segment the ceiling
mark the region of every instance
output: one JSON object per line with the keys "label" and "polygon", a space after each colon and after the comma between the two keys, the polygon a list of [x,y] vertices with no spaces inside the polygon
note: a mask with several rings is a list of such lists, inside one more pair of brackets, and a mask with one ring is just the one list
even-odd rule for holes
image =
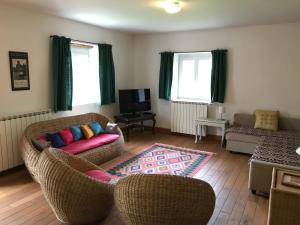
{"label": "ceiling", "polygon": [[252,25],[272,24],[279,23],[300,22],[300,0],[182,0],[183,10],[177,14],[168,14],[159,6],[162,1],[152,0],[0,0],[2,2],[15,5],[19,7],[27,8],[41,12],[98,26],[127,31],[143,33],[152,32],[165,32],[215,28]]}

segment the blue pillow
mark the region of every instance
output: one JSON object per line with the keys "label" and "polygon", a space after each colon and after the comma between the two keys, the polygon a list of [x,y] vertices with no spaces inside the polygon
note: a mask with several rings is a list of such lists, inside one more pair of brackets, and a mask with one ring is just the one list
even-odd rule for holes
{"label": "blue pillow", "polygon": [[83,134],[80,128],[80,125],[75,125],[71,127],[70,128],[75,142],[76,141],[77,141],[83,138]]}
{"label": "blue pillow", "polygon": [[61,148],[61,147],[65,146],[65,144],[63,140],[58,133],[52,133],[54,134],[47,133],[46,135],[47,139],[51,141],[52,147],[57,148]]}
{"label": "blue pillow", "polygon": [[89,125],[89,126],[93,132],[95,136],[96,135],[100,135],[99,134],[104,132],[104,130],[101,125],[97,122],[91,122]]}

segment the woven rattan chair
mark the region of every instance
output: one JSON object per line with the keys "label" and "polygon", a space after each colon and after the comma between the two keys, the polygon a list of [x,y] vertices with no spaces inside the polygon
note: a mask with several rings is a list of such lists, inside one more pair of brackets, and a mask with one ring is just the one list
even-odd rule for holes
{"label": "woven rattan chair", "polygon": [[[22,140],[21,149],[21,154],[26,166],[34,180],[38,182],[36,178],[37,170],[37,163],[39,159],[41,153],[33,146],[32,141],[40,136],[50,132],[56,132],[66,127],[76,124],[84,124],[88,123],[92,121],[98,121],[104,128],[108,122],[112,120],[102,115],[94,113],[89,113],[81,115],[66,117],[44,121],[37,122],[30,125],[25,129]],[[99,165],[108,161],[120,155],[124,150],[124,140],[122,132],[118,127],[118,133],[120,136],[117,140],[112,143],[95,148],[76,155],[86,159],[94,164]]]}
{"label": "woven rattan chair", "polygon": [[85,160],[64,152],[58,149],[47,149],[42,152],[37,166],[38,168],[38,173],[37,175],[44,195],[56,216],[61,222],[71,224],[90,224],[103,219],[108,215],[113,205],[113,185],[100,182],[85,175],[84,172],[100,168]]}
{"label": "woven rattan chair", "polygon": [[155,174],[151,175],[141,174],[139,175],[132,175],[120,180],[116,185],[114,195],[116,205],[126,225],[202,225],[207,224],[213,212],[215,204],[215,195],[211,186],[204,181],[185,177]]}

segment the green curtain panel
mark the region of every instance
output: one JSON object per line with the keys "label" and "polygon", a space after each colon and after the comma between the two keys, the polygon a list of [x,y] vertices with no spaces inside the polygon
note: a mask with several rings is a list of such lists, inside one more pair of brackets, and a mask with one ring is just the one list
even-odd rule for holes
{"label": "green curtain panel", "polygon": [[101,105],[106,105],[110,104],[115,103],[115,72],[113,59],[112,50],[112,45],[106,44],[98,44],[99,50],[99,79],[100,83],[101,101]]}
{"label": "green curtain panel", "polygon": [[162,52],[161,55],[160,71],[159,84],[159,97],[160,99],[164,99],[169,101],[171,97],[171,91],[173,75],[173,66],[174,56],[174,52]]}
{"label": "green curtain panel", "polygon": [[71,52],[70,45],[71,39],[64,37],[52,36],[52,62],[53,84],[53,106],[55,112],[59,111],[63,111],[72,110],[72,96],[73,92],[72,87],[73,89],[72,72],[72,65]]}
{"label": "green curtain panel", "polygon": [[212,103],[216,102],[220,103],[224,103],[226,88],[227,65],[227,50],[212,50],[212,62],[211,83],[211,101]]}

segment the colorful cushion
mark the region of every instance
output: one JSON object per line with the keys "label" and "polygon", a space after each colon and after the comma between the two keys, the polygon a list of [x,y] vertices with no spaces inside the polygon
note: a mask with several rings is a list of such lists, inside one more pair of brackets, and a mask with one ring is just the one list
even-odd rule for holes
{"label": "colorful cushion", "polygon": [[89,139],[94,136],[94,134],[90,127],[87,125],[81,125],[80,127],[83,133],[85,138],[88,139]]}
{"label": "colorful cushion", "polygon": [[35,148],[40,151],[42,151],[47,148],[51,146],[51,142],[47,141],[46,137],[44,136],[40,136],[40,137],[34,140],[32,140],[32,143]]}
{"label": "colorful cushion", "polygon": [[119,138],[119,135],[115,134],[100,134],[102,135],[95,136],[89,139],[83,139],[72,143],[62,148],[65,151],[72,154],[78,154],[103,145],[108,144],[113,142]]}
{"label": "colorful cushion", "polygon": [[89,126],[93,132],[95,136],[96,135],[100,135],[99,134],[104,132],[104,130],[101,125],[97,122],[91,122],[89,125]]}
{"label": "colorful cushion", "polygon": [[117,130],[118,125],[115,123],[108,122],[106,126],[106,128],[104,132],[105,133],[111,133],[111,134],[119,132]]}
{"label": "colorful cushion", "polygon": [[80,128],[80,125],[75,125],[71,127],[70,128],[70,129],[72,133],[74,140],[75,141],[77,141],[83,138],[83,134]]}
{"label": "colorful cushion", "polygon": [[255,128],[258,128],[271,130],[276,131],[278,130],[278,126],[279,112],[277,111],[259,110],[256,110],[255,113],[256,119],[255,124]]}
{"label": "colorful cushion", "polygon": [[65,144],[63,140],[58,133],[54,133],[52,134],[48,133],[47,132],[46,137],[50,142],[51,140],[52,147],[56,148],[60,148],[64,146],[65,146]]}
{"label": "colorful cushion", "polygon": [[86,175],[100,181],[105,182],[107,183],[111,181],[112,177],[112,176],[105,171],[101,170],[91,170],[84,173],[86,174]]}
{"label": "colorful cushion", "polygon": [[73,142],[74,140],[73,135],[70,128],[66,128],[58,132],[61,137],[65,143],[67,145]]}

